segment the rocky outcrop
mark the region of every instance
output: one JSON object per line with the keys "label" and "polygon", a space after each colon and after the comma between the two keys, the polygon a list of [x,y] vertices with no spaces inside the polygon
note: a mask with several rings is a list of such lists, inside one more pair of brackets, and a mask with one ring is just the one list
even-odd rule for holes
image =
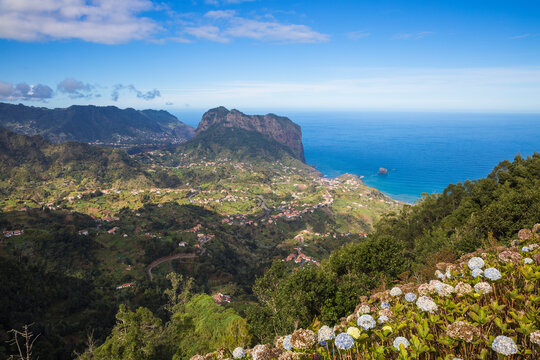
{"label": "rocky outcrop", "polygon": [[257,132],[267,136],[290,149],[295,157],[305,162],[301,130],[300,126],[292,122],[290,119],[273,114],[261,115],[247,115],[239,111],[234,109],[230,111],[224,107],[219,107],[207,111],[203,116],[195,132],[197,135],[206,131],[214,127],[220,127],[239,128],[244,130]]}

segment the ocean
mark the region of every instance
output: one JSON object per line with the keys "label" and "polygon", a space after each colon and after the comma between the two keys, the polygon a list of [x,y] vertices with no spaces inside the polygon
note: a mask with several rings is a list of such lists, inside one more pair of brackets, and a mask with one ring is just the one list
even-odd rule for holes
{"label": "ocean", "polygon": [[[486,177],[499,162],[506,159],[513,160],[516,155],[528,156],[540,150],[540,114],[478,114],[444,113],[321,112],[275,111],[279,115],[287,116],[302,127],[304,149],[307,163],[312,165],[327,177],[334,177],[346,173],[362,176],[365,183],[398,200],[413,203],[424,193],[441,193],[448,184]],[[179,112],[175,113],[184,122],[196,126],[203,112]],[[378,175],[380,166],[389,170],[387,175]],[[244,111],[249,114],[258,112]]]}

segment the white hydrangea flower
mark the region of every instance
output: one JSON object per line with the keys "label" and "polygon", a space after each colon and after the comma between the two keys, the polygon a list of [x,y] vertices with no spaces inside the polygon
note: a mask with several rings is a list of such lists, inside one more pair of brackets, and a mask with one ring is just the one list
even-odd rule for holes
{"label": "white hydrangea flower", "polygon": [[530,340],[532,343],[540,345],[540,330],[539,330],[532,332],[530,335]]}
{"label": "white hydrangea flower", "polygon": [[523,252],[530,252],[530,248],[526,246],[523,246],[521,250]]}
{"label": "white hydrangea flower", "polygon": [[489,279],[493,281],[499,280],[502,276],[500,272],[495,268],[491,267],[484,270],[484,276]]}
{"label": "white hydrangea flower", "polygon": [[361,327],[365,330],[368,330],[374,328],[376,325],[376,323],[374,319],[371,315],[365,315],[367,314],[360,316],[357,321],[357,325]]}
{"label": "white hydrangea flower", "polygon": [[390,291],[390,295],[394,297],[399,296],[402,294],[402,290],[398,287],[393,287]]}
{"label": "white hydrangea flower", "polygon": [[416,299],[417,298],[415,294],[413,293],[406,293],[405,296],[405,300],[409,302],[414,302]]}
{"label": "white hydrangea flower", "polygon": [[408,348],[410,345],[409,341],[404,337],[399,336],[401,337],[396,337],[393,343],[394,348],[399,351],[400,349],[400,345],[402,345],[405,347],[403,348]]}
{"label": "white hydrangea flower", "polygon": [[325,325],[321,327],[318,332],[318,340],[319,342],[323,341],[327,341],[331,340],[335,338],[335,334],[333,329],[326,325]]}
{"label": "white hydrangea flower", "polygon": [[431,313],[435,312],[438,308],[438,307],[434,301],[430,298],[426,296],[420,296],[416,302],[416,305],[423,311],[429,312]]}
{"label": "white hydrangea flower", "polygon": [[454,293],[455,289],[450,285],[442,283],[437,289],[437,292],[439,296],[443,297],[447,297]]}
{"label": "white hydrangea flower", "polygon": [[389,319],[387,316],[383,315],[381,315],[380,317],[379,315],[378,322],[380,323],[384,323],[390,320]]}
{"label": "white hydrangea flower", "polygon": [[483,276],[483,272],[482,269],[474,269],[472,272],[472,276],[475,278],[479,276],[481,277]]}
{"label": "white hydrangea flower", "polygon": [[489,283],[485,282],[478,282],[474,287],[475,292],[477,293],[484,294],[490,293],[493,291],[491,286]]}
{"label": "white hydrangea flower", "polygon": [[363,314],[368,314],[372,311],[371,310],[369,306],[364,304],[360,306],[357,312],[357,316],[361,316]]}
{"label": "white hydrangea flower", "polygon": [[468,266],[471,270],[483,268],[485,264],[483,259],[479,257],[472,257],[468,262]]}
{"label": "white hydrangea flower", "polygon": [[503,355],[508,356],[515,354],[519,351],[518,350],[517,346],[512,338],[504,336],[505,335],[500,335],[495,338],[491,346],[494,351]]}
{"label": "white hydrangea flower", "polygon": [[528,257],[524,259],[524,263],[527,264],[531,264],[533,263],[533,259],[532,259]]}
{"label": "white hydrangea flower", "polygon": [[244,357],[245,355],[245,351],[242,347],[238,347],[234,349],[232,354],[235,359],[239,359]]}

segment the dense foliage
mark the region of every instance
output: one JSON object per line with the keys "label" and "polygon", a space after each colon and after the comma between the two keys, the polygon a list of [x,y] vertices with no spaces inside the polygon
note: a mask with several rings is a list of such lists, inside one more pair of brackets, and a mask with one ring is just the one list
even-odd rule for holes
{"label": "dense foliage", "polygon": [[367,295],[372,289],[381,288],[399,279],[421,279],[431,275],[437,262],[452,261],[462,254],[476,249],[484,243],[507,243],[521,228],[530,227],[537,222],[540,211],[540,153],[526,158],[517,156],[513,162],[503,161],[484,179],[449,185],[441,194],[424,195],[417,205],[407,205],[398,213],[391,213],[383,217],[365,242],[345,245],[336,251],[318,268],[307,268],[294,272],[286,271],[281,264],[274,264],[256,284],[254,290],[260,302],[254,310],[248,312],[249,325],[261,342],[270,341],[273,336],[291,331],[297,326],[307,327],[315,317],[325,322],[333,322],[353,310],[362,295]]}

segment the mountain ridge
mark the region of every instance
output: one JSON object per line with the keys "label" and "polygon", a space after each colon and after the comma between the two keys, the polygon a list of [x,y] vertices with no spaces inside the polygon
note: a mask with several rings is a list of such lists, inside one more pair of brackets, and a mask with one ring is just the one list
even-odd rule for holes
{"label": "mountain ridge", "polygon": [[119,146],[148,145],[158,145],[163,146],[180,143],[190,139],[194,136],[194,129],[178,120],[175,116],[163,110],[136,110],[132,108],[121,109],[115,106],[75,105],[65,108],[58,108],[52,109],[41,107],[33,107],[20,104],[16,105],[0,102],[0,125],[11,131],[26,135],[40,135],[54,143],[62,143],[68,141],[74,141]]}

